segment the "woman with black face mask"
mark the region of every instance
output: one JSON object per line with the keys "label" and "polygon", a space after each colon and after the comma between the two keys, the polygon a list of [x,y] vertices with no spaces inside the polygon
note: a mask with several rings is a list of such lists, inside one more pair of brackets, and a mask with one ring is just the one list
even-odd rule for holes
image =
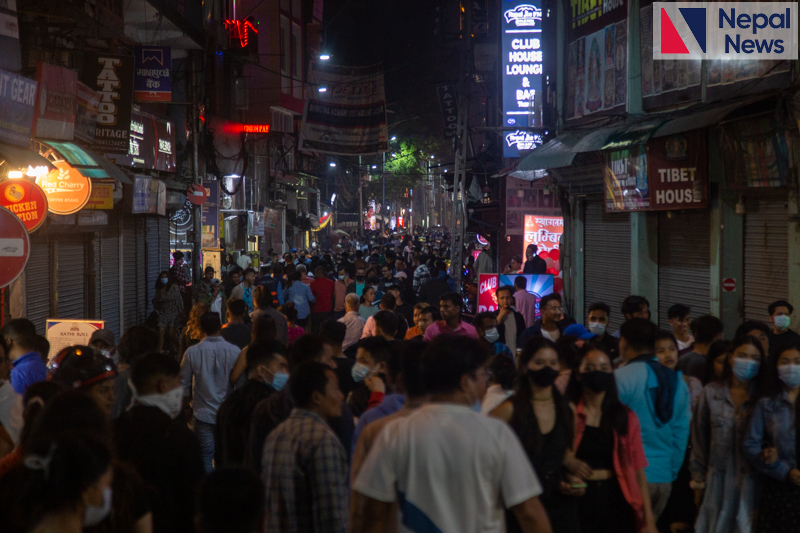
{"label": "woman with black face mask", "polygon": [[619,401],[611,361],[608,354],[596,345],[586,345],[583,349],[580,365],[572,377],[568,390],[577,401],[574,445],[576,459],[589,466],[588,475],[581,474],[585,481],[586,492],[578,502],[581,533],[656,533],[657,529],[651,508],[647,482],[644,470],[646,463],[638,419],[635,413]]}
{"label": "woman with black face mask", "polygon": [[[519,375],[515,394],[490,414],[508,422],[520,439],[543,487],[543,493],[539,498],[546,510],[554,533],[571,533],[580,531],[577,508],[579,497],[583,492],[582,488],[572,486],[582,484],[580,473],[588,474],[588,467],[576,460],[571,450],[573,438],[573,411],[569,403],[553,384],[561,371],[555,344],[548,339],[537,337],[527,342],[517,363]],[[507,532],[517,532],[522,530],[512,513],[507,513]]]}

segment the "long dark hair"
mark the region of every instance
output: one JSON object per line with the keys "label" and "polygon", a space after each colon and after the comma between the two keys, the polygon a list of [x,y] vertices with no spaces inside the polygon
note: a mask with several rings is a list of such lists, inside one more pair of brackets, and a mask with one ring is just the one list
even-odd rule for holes
{"label": "long dark hair", "polygon": [[[779,352],[773,352],[774,354],[766,359],[767,363],[766,368],[762,370],[763,380],[763,384],[761,397],[775,397],[781,395],[784,390],[784,383],[779,379],[778,366],[778,361],[783,353],[790,350],[795,350],[800,351],[800,343],[795,342],[785,347]],[[798,417],[800,417],[800,410],[796,410],[798,413]]]}
{"label": "long dark hair", "polygon": [[[735,340],[731,345],[728,353],[733,353],[740,347],[746,345],[751,345],[755,347],[759,353],[761,360],[761,366],[758,374],[751,382],[751,384],[757,386],[760,390],[761,378],[765,373],[764,368],[767,359],[760,342],[754,336],[742,336]],[[730,385],[733,372],[732,366],[727,357],[725,356],[723,370],[721,377],[717,381],[726,385]]]}
{"label": "long dark hair", "polygon": [[[169,291],[172,287],[172,286],[176,284],[176,280],[170,271],[161,271],[158,276],[155,282],[155,291],[158,292],[164,287],[165,292]],[[165,274],[168,278],[168,282],[165,286],[161,284],[160,280]]]}
{"label": "long dark hair", "polygon": [[[718,377],[714,375],[714,362],[719,356],[731,354],[734,348],[731,341],[719,340],[712,343],[709,348],[706,358],[705,378],[704,383],[717,382],[725,383],[725,381],[722,376]],[[763,368],[760,374],[764,374]],[[766,361],[762,360],[763,365]]]}
{"label": "long dark hair", "polygon": [[[525,447],[537,454],[541,452],[543,439],[539,424],[532,407],[533,393],[533,387],[527,375],[527,365],[540,350],[549,348],[558,353],[555,343],[543,337],[534,337],[525,344],[518,362],[519,373],[518,374],[516,391],[511,400],[514,409],[510,424],[516,430],[521,441]],[[556,424],[552,431],[560,430],[566,432],[567,442],[571,443],[573,439],[573,414],[568,401],[559,391],[554,384],[551,388],[556,411]]]}
{"label": "long dark hair", "polygon": [[[619,400],[616,383],[613,372],[612,373],[612,384],[606,392],[601,406],[602,414],[600,429],[606,435],[613,431],[619,436],[623,436],[627,435],[628,429],[628,420],[629,408]],[[572,373],[568,390],[577,395],[576,402],[583,396],[583,387],[578,378],[580,372],[576,371]],[[581,355],[581,362],[585,359],[588,354],[594,351],[599,351],[603,353],[611,360],[611,358],[606,350],[596,343],[588,343],[582,348]]]}

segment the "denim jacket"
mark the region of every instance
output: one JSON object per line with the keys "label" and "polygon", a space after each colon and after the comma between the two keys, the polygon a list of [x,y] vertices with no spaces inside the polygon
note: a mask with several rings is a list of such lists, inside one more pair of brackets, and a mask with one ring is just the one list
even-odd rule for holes
{"label": "denim jacket", "polygon": [[[795,444],[795,408],[785,391],[779,395],[762,399],[757,403],[752,416],[751,422],[743,443],[745,455],[755,468],[762,473],[780,481],[784,481],[791,470],[797,467]],[[778,454],[778,460],[774,463],[767,465],[758,457],[764,447],[776,447]]]}

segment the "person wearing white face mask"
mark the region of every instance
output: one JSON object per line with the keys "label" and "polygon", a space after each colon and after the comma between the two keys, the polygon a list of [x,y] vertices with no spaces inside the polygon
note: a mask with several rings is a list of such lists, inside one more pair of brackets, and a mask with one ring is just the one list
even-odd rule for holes
{"label": "person wearing white face mask", "polygon": [[605,302],[597,302],[590,305],[588,310],[587,323],[587,328],[591,333],[595,335],[594,342],[600,345],[613,361],[619,356],[618,343],[618,339],[607,332],[611,312],[610,308]]}
{"label": "person wearing white face mask", "polygon": [[508,357],[513,361],[514,355],[506,344],[499,342],[500,336],[497,326],[496,312],[482,312],[475,316],[473,323],[475,328],[480,342],[488,351],[494,355],[503,355]]}
{"label": "person wearing white face mask", "polygon": [[180,367],[174,358],[156,353],[149,353],[135,360],[132,366],[129,384],[133,392],[133,405],[114,422],[114,436],[119,459],[131,463],[140,474],[147,485],[155,491],[152,510],[154,531],[191,531],[193,523],[193,499],[196,488],[205,473],[200,445],[195,434],[188,429],[183,412],[183,390],[180,379]]}
{"label": "person wearing white face mask", "polygon": [[20,485],[21,491],[15,494],[16,502],[4,502],[21,510],[17,517],[25,517],[26,524],[6,524],[10,529],[15,525],[33,533],[81,533],[83,528],[99,525],[111,512],[113,497],[111,486],[113,475],[111,461],[111,452],[106,443],[91,434],[74,434],[53,439],[41,439],[31,443],[23,459],[25,480]]}
{"label": "person wearing white face mask", "polygon": [[289,379],[289,372],[286,347],[276,341],[255,341],[247,347],[247,381],[242,387],[228,395],[221,405],[217,414],[218,436],[217,447],[219,464],[223,466],[244,465],[246,460],[246,445],[249,440],[249,433],[252,414],[257,404],[283,388]]}
{"label": "person wearing white face mask", "polygon": [[800,343],[785,348],[782,352],[773,352],[767,362],[765,386],[761,398],[754,408],[749,427],[743,442],[744,453],[754,468],[764,475],[758,513],[759,519],[754,529],[755,533],[792,532],[797,531],[797,514],[800,510],[800,469],[797,462],[796,430],[798,402],[800,394]]}
{"label": "person wearing white face mask", "polygon": [[780,353],[788,347],[800,342],[800,335],[790,328],[793,306],[788,302],[784,300],[779,300],[772,303],[768,306],[768,311],[772,324],[772,328],[768,336],[771,355],[776,355]]}

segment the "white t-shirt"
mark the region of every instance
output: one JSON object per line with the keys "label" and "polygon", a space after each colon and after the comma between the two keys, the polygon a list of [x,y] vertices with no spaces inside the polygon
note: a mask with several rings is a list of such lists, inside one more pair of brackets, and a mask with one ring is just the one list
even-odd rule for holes
{"label": "white t-shirt", "polygon": [[691,347],[694,343],[694,337],[690,334],[687,342],[683,342],[676,338],[677,346],[678,344],[678,349],[679,351],[683,351],[683,350]]}
{"label": "white t-shirt", "polygon": [[504,508],[510,508],[542,493],[542,487],[518,439],[508,425],[499,420],[476,413],[466,406],[455,404],[431,404],[422,407],[408,417],[390,422],[379,435],[357,477],[353,489],[369,497],[382,502],[398,501],[402,518],[400,531],[408,533],[428,529],[406,527],[404,523],[433,525],[444,533],[500,533],[505,531]]}

